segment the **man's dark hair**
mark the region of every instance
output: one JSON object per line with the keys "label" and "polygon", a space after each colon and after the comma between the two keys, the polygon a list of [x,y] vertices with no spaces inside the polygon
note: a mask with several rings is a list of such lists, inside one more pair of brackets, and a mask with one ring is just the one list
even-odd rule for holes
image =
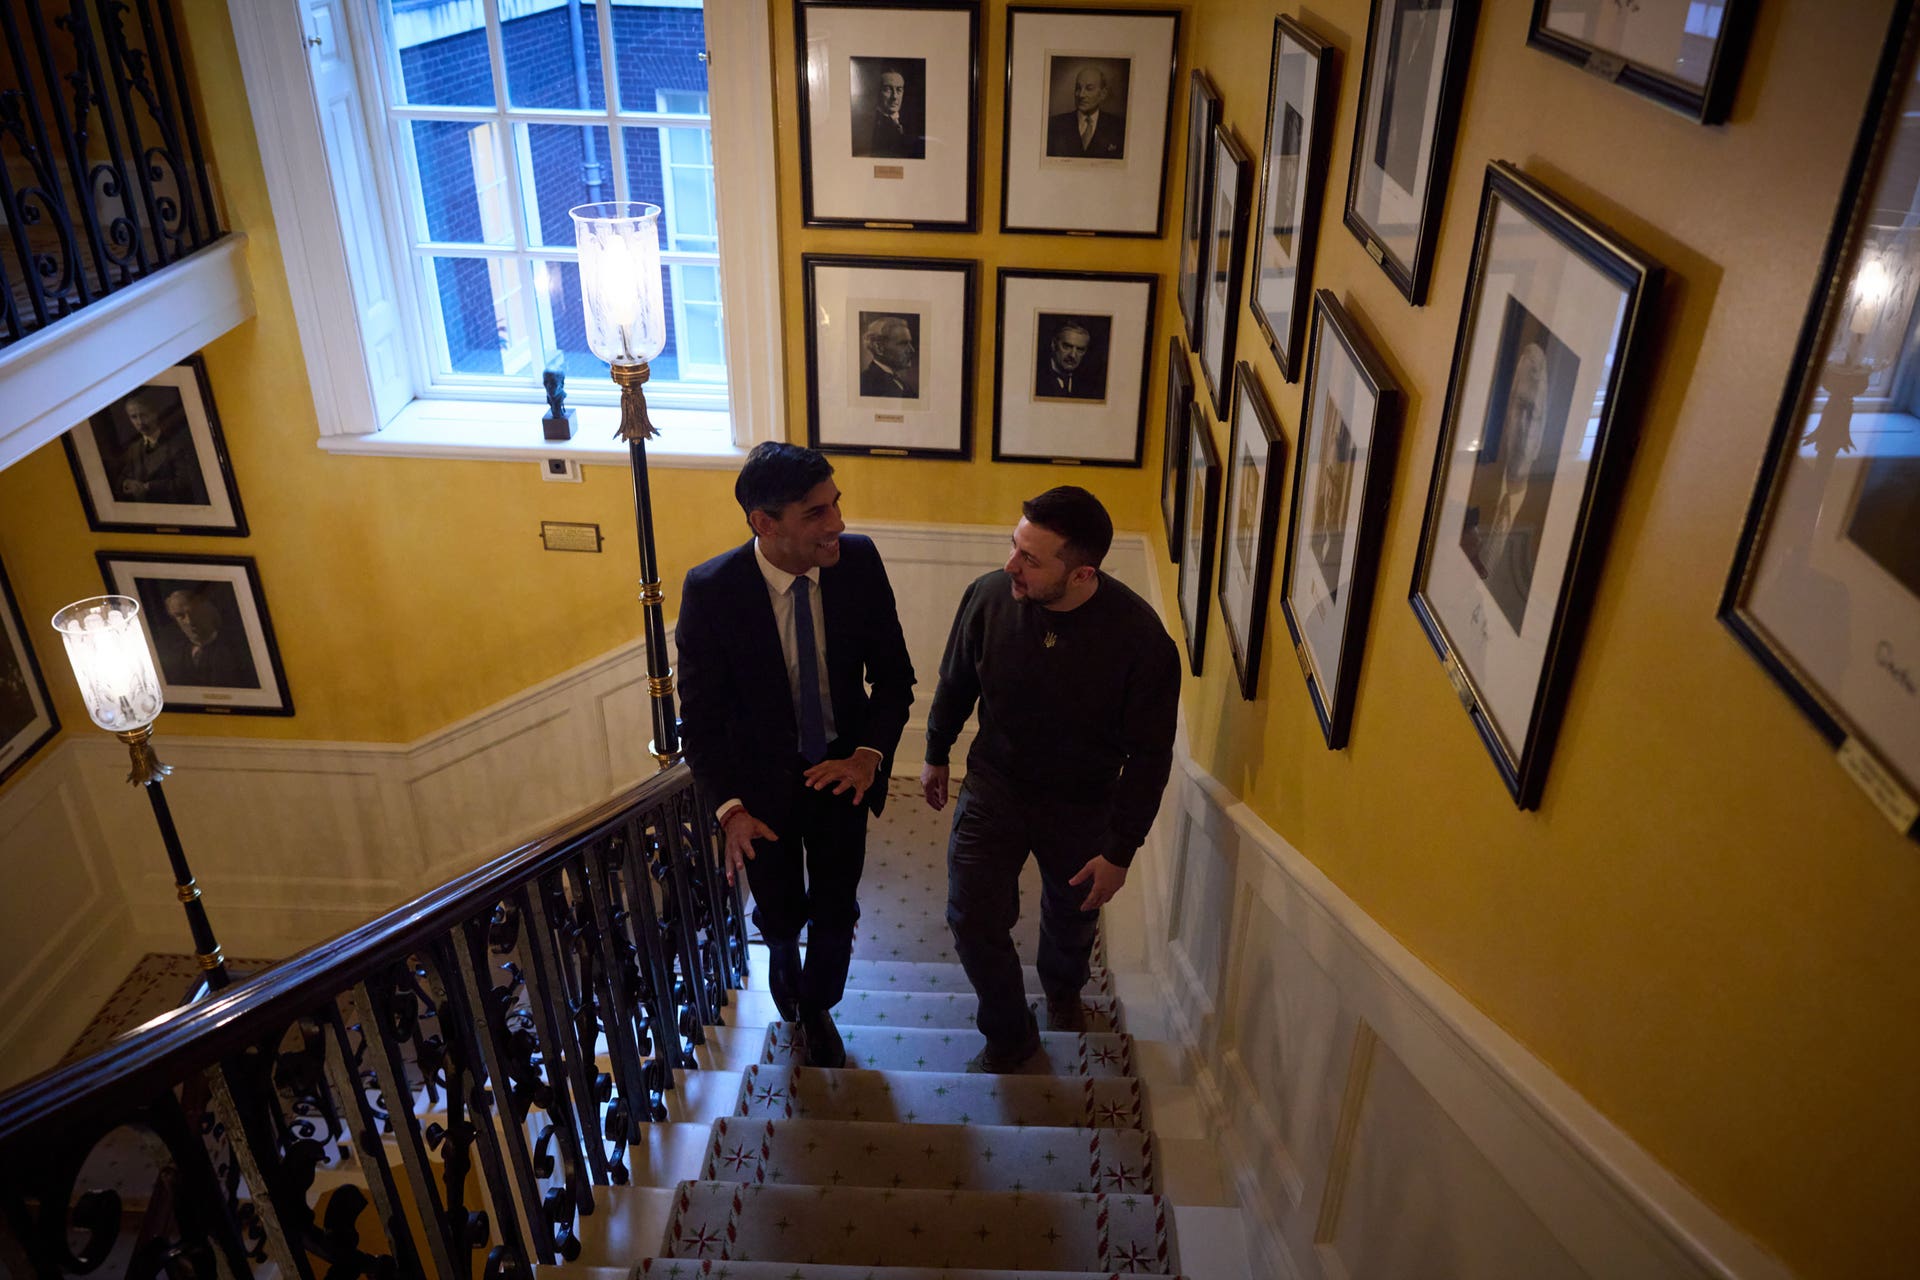
{"label": "man's dark hair", "polygon": [[783,442],[768,441],[755,446],[750,452],[736,480],[734,490],[736,498],[750,522],[753,511],[764,511],[777,518],[786,506],[803,498],[815,487],[833,475],[833,468],[826,456],[812,449]]}
{"label": "man's dark hair", "polygon": [[1064,540],[1061,557],[1072,567],[1086,565],[1098,568],[1111,545],[1113,532],[1112,522],[1105,508],[1093,494],[1079,486],[1057,486],[1023,503],[1022,514],[1030,523],[1053,532]]}

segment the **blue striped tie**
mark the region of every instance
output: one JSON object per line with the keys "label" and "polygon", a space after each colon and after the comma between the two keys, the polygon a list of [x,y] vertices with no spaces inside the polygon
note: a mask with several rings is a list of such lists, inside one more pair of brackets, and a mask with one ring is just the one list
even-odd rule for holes
{"label": "blue striped tie", "polygon": [[791,590],[793,606],[798,675],[799,723],[799,745],[801,754],[809,764],[818,762],[825,756],[827,748],[818,671],[818,657],[810,598],[811,580],[805,576],[795,577]]}

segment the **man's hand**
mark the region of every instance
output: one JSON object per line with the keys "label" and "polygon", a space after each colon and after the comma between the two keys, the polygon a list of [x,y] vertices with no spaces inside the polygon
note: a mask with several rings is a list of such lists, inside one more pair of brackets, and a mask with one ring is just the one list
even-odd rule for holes
{"label": "man's hand", "polygon": [[817,791],[831,787],[835,795],[844,795],[851,791],[851,803],[858,806],[873,783],[882,757],[872,750],[858,749],[850,756],[842,759],[824,760],[806,770],[803,777],[807,784]]}
{"label": "man's hand", "polygon": [[751,841],[758,839],[775,842],[778,838],[775,832],[753,816],[742,806],[737,806],[728,812],[722,823],[725,844],[724,857],[726,875],[729,885],[733,884],[737,874],[744,872],[744,862],[755,857]]}
{"label": "man's hand", "polygon": [[1095,910],[1113,898],[1124,884],[1129,870],[1110,862],[1102,856],[1094,856],[1068,881],[1071,886],[1091,880],[1092,886],[1088,896],[1079,908],[1084,911]]}
{"label": "man's hand", "polygon": [[926,801],[935,812],[944,808],[949,797],[949,785],[950,769],[948,765],[923,765],[920,781]]}

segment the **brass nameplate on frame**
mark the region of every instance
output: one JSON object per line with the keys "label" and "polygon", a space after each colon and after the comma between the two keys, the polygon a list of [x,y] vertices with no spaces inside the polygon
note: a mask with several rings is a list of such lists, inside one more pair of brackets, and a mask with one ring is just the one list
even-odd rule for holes
{"label": "brass nameplate on frame", "polygon": [[602,550],[602,537],[599,524],[587,523],[542,521],[541,533],[544,549],[550,551],[598,553]]}
{"label": "brass nameplate on frame", "polygon": [[1446,673],[1464,707],[1471,713],[1477,708],[1477,699],[1466,675],[1456,656],[1449,653],[1445,661]]}
{"label": "brass nameplate on frame", "polygon": [[1837,758],[1842,767],[1894,827],[1903,834],[1911,830],[1920,814],[1920,802],[1906,792],[1895,777],[1857,738],[1849,737],[1838,750]]}

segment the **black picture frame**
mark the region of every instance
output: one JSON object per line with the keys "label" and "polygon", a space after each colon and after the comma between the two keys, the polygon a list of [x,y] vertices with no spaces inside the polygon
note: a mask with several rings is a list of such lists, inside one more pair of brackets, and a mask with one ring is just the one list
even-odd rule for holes
{"label": "black picture frame", "polygon": [[[808,443],[823,452],[877,456],[961,459],[971,458],[978,263],[972,260],[807,254],[803,255]],[[907,333],[912,366],[891,374],[878,347],[900,330]]]}
{"label": "black picture frame", "polygon": [[1910,183],[1901,181],[1903,158],[1913,146],[1916,72],[1920,72],[1920,7],[1904,0],[1895,8],[1832,227],[1717,616],[1807,718],[1844,769],[1897,831],[1920,841],[1920,751],[1913,734],[1920,676],[1920,460],[1878,442],[1869,415],[1877,408],[1895,417],[1911,412],[1911,393],[1896,390],[1895,380],[1920,348],[1912,327],[1917,304]]}
{"label": "black picture frame", "polygon": [[60,437],[90,527],[92,531],[241,537],[249,531],[202,355],[197,353],[169,367]]}
{"label": "black picture frame", "polygon": [[[1006,75],[1001,162],[1001,229],[1002,233],[1158,238],[1164,234],[1167,174],[1180,41],[1180,9],[1091,9],[1011,5],[1006,11]],[[1104,104],[1119,90],[1125,94],[1126,109],[1096,108],[1090,139],[1069,138],[1061,120],[1075,117],[1076,83],[1084,69],[1099,74]]]}
{"label": "black picture frame", "polygon": [[60,732],[60,722],[38,663],[31,639],[3,563],[0,566],[0,784],[4,783]]}
{"label": "black picture frame", "polygon": [[1288,444],[1275,411],[1248,362],[1239,361],[1235,369],[1233,413],[1223,475],[1220,544],[1216,578],[1220,616],[1234,662],[1243,701],[1255,700],[1274,562],[1275,540],[1284,475],[1288,464]]}
{"label": "black picture frame", "polygon": [[1662,269],[1652,258],[1508,163],[1488,167],[1409,601],[1518,808],[1537,807],[1574,670],[1619,493],[1632,451]]}
{"label": "black picture frame", "polygon": [[[1757,0],[1724,0],[1717,36],[1705,36],[1686,31],[1679,21],[1690,7],[1688,0],[1637,0],[1633,6],[1589,6],[1584,13],[1555,13],[1564,6],[1556,0],[1534,0],[1526,43],[1705,125],[1725,122],[1732,105],[1758,5]],[[1645,29],[1660,25],[1673,40],[1668,59],[1670,66],[1698,70],[1698,76],[1665,68],[1647,60],[1627,57],[1626,48],[1636,23]],[[1582,18],[1594,23],[1610,17],[1623,29],[1605,35],[1590,28],[1584,35],[1567,27]]]}
{"label": "black picture frame", "polygon": [[1212,135],[1221,118],[1224,102],[1204,71],[1196,68],[1190,73],[1187,140],[1180,260],[1176,297],[1182,313],[1188,348],[1197,352],[1203,339],[1201,294],[1204,266],[1202,258],[1207,240],[1213,188],[1213,162]]}
{"label": "black picture frame", "polygon": [[[795,0],[793,15],[799,115],[800,174],[803,222],[808,226],[939,232],[978,231],[980,7],[976,0],[935,0],[907,5],[879,0]],[[880,116],[877,94],[889,71],[905,79],[900,107],[890,118],[901,125],[897,133]],[[950,100],[935,108],[934,96],[946,97],[964,81],[964,118]]]}
{"label": "black picture frame", "polygon": [[[1241,288],[1245,270],[1252,165],[1247,152],[1227,126],[1217,126],[1213,134],[1214,171],[1213,197],[1203,270],[1201,367],[1216,418],[1224,421],[1229,413],[1228,398],[1241,306]],[[1227,255],[1224,264],[1220,257],[1223,249]]]}
{"label": "black picture frame", "polygon": [[1184,477],[1187,445],[1186,421],[1194,406],[1194,386],[1188,353],[1178,334],[1169,338],[1160,505],[1170,561],[1178,565],[1182,557],[1181,533],[1185,507]]}
{"label": "black picture frame", "polygon": [[[1412,305],[1423,305],[1430,279],[1436,237],[1447,187],[1479,0],[1372,0],[1343,222]],[[1437,77],[1437,90],[1429,113],[1426,93]],[[1409,118],[1410,87],[1420,91]]]}
{"label": "black picture frame", "polygon": [[1281,610],[1328,750],[1343,750],[1349,738],[1386,521],[1405,395],[1373,344],[1330,290],[1318,290],[1307,355],[1281,589]]}
{"label": "black picture frame", "polygon": [[1214,536],[1221,496],[1221,461],[1207,417],[1196,404],[1189,411],[1187,428],[1188,444],[1182,481],[1187,493],[1182,529],[1183,553],[1178,563],[1177,595],[1192,676],[1201,676],[1203,668],[1211,582],[1216,542]]}
{"label": "black picture frame", "polygon": [[1312,273],[1331,144],[1332,121],[1337,107],[1338,55],[1334,48],[1291,17],[1275,18],[1270,59],[1266,124],[1253,235],[1249,308],[1278,364],[1283,381],[1291,383],[1299,378],[1301,349],[1312,304]]}
{"label": "black picture frame", "polygon": [[[1159,277],[1154,274],[1001,268],[997,274],[993,438],[994,461],[1066,463],[1094,466],[1139,467],[1143,464],[1150,366]],[[1072,328],[1087,335],[1072,383],[1043,391],[1042,380],[1051,374],[1051,344]]]}
{"label": "black picture frame", "polygon": [[[149,646],[161,683],[165,712],[292,716],[294,708],[255,558],[104,550],[95,555],[109,593],[130,596],[140,603]],[[205,638],[195,641],[196,627]]]}

